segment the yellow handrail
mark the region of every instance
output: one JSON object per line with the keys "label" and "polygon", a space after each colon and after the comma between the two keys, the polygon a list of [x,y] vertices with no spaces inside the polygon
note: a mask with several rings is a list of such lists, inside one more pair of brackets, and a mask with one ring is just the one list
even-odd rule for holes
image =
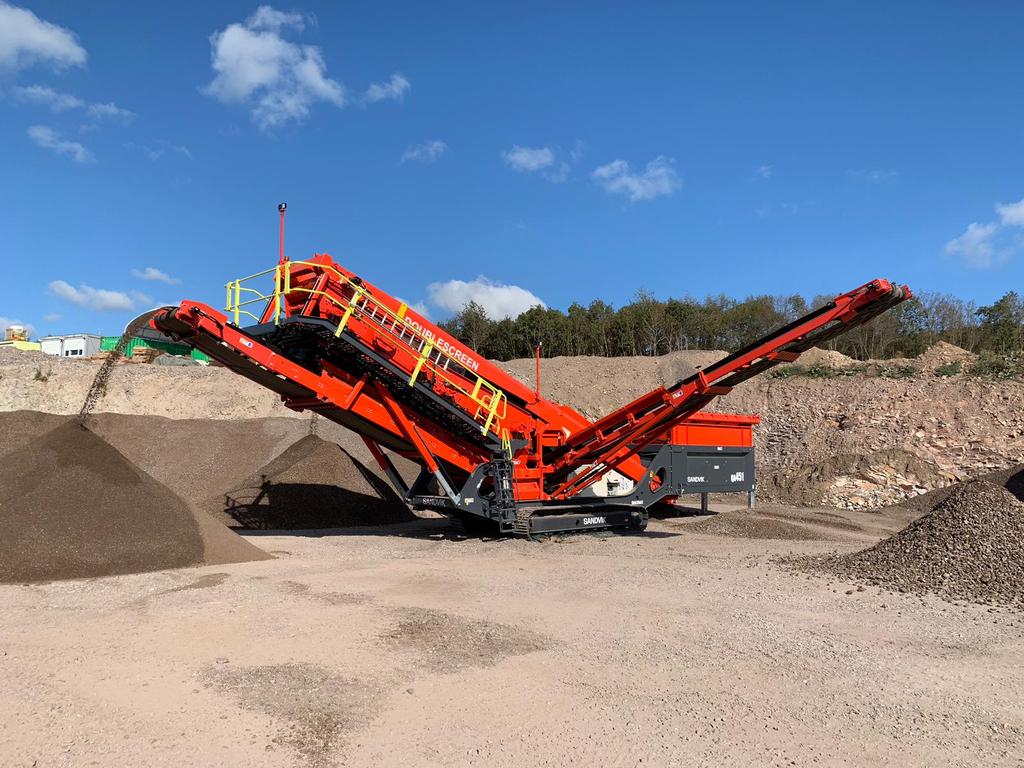
{"label": "yellow handrail", "polygon": [[[420,341],[418,361],[409,379],[409,385],[414,386],[424,367],[438,378],[477,404],[474,420],[484,420],[480,430],[485,434],[492,430],[499,436],[505,449],[510,452],[508,432],[500,426],[507,414],[507,397],[503,391],[477,374],[472,391],[467,391],[463,386],[445,373],[445,369],[429,358],[436,347],[436,341],[405,320],[404,303],[397,313],[378,301],[361,285],[355,283],[331,265],[308,261],[292,261],[285,264],[226,283],[227,296],[225,310],[232,313],[236,327],[243,313],[258,322],[263,318],[241,307],[261,302],[274,303],[273,322],[279,325],[284,311],[282,296],[295,292],[324,297],[343,312],[335,334],[340,337],[351,317],[361,309],[364,314],[370,306],[373,315],[382,314],[381,327],[406,344],[405,334]],[[291,265],[305,265],[331,272],[340,283],[353,287],[352,297],[346,304],[324,291],[291,285]],[[267,295],[241,284],[271,274],[275,275],[273,293]],[[243,293],[252,297],[242,300]],[[391,327],[384,321],[391,318]]]}

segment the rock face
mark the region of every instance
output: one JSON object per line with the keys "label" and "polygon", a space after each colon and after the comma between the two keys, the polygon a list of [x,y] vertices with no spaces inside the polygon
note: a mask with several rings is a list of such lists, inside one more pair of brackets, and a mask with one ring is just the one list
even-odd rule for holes
{"label": "rock face", "polygon": [[896,534],[863,551],[848,554],[800,558],[797,562],[799,567],[857,580],[901,592],[934,593],[947,599],[1024,606],[1024,504],[1004,488],[985,481],[975,481],[959,486],[932,510]]}
{"label": "rock face", "polygon": [[50,580],[142,572],[176,567],[264,559],[268,555],[190,507],[188,503],[134,465],[117,450],[72,418],[3,457],[0,487],[0,582]]}
{"label": "rock face", "polygon": [[952,474],[942,472],[935,464],[904,450],[889,449],[865,455],[853,453],[840,455],[823,461],[777,472],[766,479],[759,485],[759,493],[766,499],[789,504],[857,509],[874,509],[899,503],[907,499],[924,494],[930,489],[949,483],[955,478]]}

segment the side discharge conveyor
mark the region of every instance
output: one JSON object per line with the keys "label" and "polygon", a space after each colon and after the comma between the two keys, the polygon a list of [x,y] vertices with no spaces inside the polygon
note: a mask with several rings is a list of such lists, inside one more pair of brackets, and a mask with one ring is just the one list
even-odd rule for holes
{"label": "side discharge conveyor", "polygon": [[[302,261],[285,259],[269,270],[226,284],[225,312],[191,300],[155,311],[150,326],[203,352],[232,371],[278,393],[288,408],[315,412],[358,433],[398,491],[414,509],[430,509],[455,517],[475,529],[522,536],[589,529],[645,527],[650,507],[697,489],[753,490],[753,449],[674,444],[669,440],[684,426],[692,432],[688,442],[739,424],[727,420],[744,419],[747,432],[756,419],[700,413],[713,400],[744,381],[872,319],[911,296],[909,289],[878,279],[864,285],[671,386],[658,388],[593,423],[573,408],[550,401],[482,357],[395,298],[321,254]],[[409,459],[421,468],[418,477],[408,485],[392,463],[389,452]],[[734,479],[735,487],[710,483],[711,468]]]}

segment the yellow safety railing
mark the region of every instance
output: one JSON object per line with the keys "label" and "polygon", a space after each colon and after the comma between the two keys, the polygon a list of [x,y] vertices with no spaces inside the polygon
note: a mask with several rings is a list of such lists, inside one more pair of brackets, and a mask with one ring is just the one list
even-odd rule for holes
{"label": "yellow safety railing", "polygon": [[[436,340],[405,320],[405,304],[396,312],[381,303],[365,289],[329,264],[306,261],[291,261],[286,264],[226,283],[226,298],[225,311],[230,312],[237,326],[243,314],[261,322],[269,302],[273,303],[273,322],[279,324],[283,314],[283,296],[295,292],[323,297],[342,311],[335,335],[340,337],[351,318],[357,312],[370,315],[385,331],[405,345],[417,349],[418,359],[407,383],[413,387],[424,370],[471,400],[477,407],[473,418],[482,422],[481,430],[483,434],[493,431],[498,435],[507,454],[511,456],[509,433],[501,425],[507,414],[507,397],[503,391],[478,375],[471,390],[445,372],[452,359],[436,348]],[[346,303],[324,290],[292,285],[290,265],[304,265],[330,272],[338,283],[352,287],[352,295]],[[273,293],[266,294],[243,284],[270,275],[274,276]],[[263,309],[260,315],[243,308],[263,303]],[[445,364],[439,364],[443,356]]]}

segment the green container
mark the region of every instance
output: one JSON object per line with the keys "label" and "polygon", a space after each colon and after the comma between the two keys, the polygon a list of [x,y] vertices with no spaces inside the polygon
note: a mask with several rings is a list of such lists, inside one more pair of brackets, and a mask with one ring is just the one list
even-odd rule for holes
{"label": "green container", "polygon": [[[160,350],[176,356],[188,356],[195,360],[208,363],[210,359],[208,355],[185,344],[147,340],[139,337],[134,337],[128,343],[124,351],[125,356],[130,357],[136,348],[148,348]],[[116,347],[120,336],[105,336],[101,338],[100,351],[111,351]]]}

